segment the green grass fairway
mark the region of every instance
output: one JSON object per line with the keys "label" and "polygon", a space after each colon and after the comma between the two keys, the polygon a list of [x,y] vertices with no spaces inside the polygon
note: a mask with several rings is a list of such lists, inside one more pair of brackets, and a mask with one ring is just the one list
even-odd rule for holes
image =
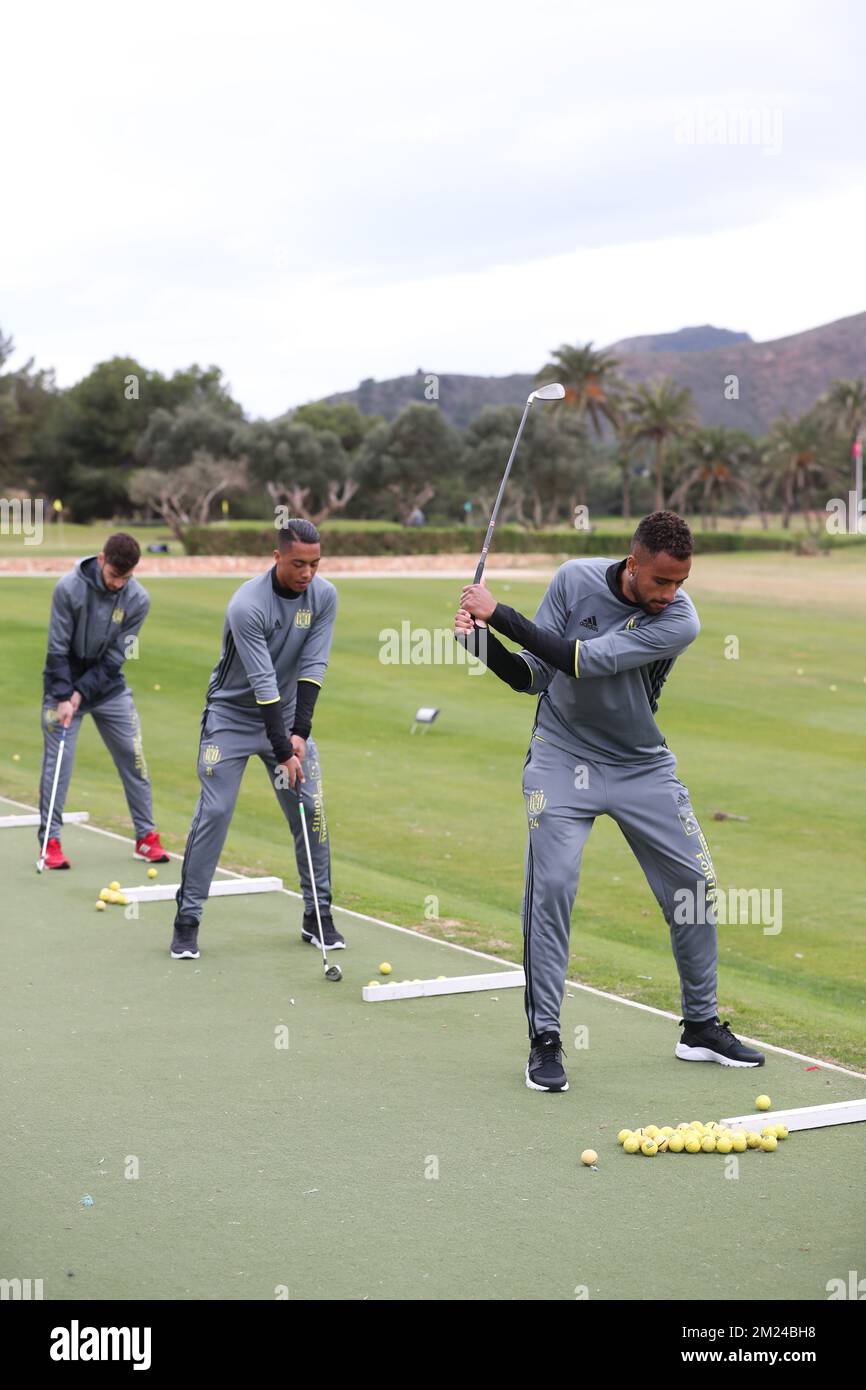
{"label": "green grass fairway", "polygon": [[[866,561],[862,549],[811,561],[776,555],[707,557],[697,561],[691,589],[702,615],[703,634],[675,668],[662,697],[659,719],[711,843],[721,888],[782,890],[783,930],[768,936],[759,924],[727,926],[720,933],[720,1011],[742,1032],[853,1067],[866,1068],[863,1016],[866,1002],[863,771],[866,759]],[[535,704],[486,675],[456,665],[381,664],[380,635],[386,628],[450,628],[458,586],[453,580],[339,580],[340,611],[332,664],[316,716],[334,858],[336,902],[513,960],[520,956],[519,912],[526,827],[520,776]],[[237,581],[151,580],[153,607],[142,637],[140,659],[127,667],[142,717],[158,822],[170,848],[182,850],[197,795],[195,763],[203,691],[218,653],[224,606]],[[666,926],[617,826],[603,819],[590,837],[573,923],[571,977],[675,1012],[680,1004]],[[0,689],[4,715],[0,762],[0,792],[32,804],[41,750],[37,716],[51,580],[1,579],[5,617],[0,636]],[[296,879],[283,821],[259,766],[249,769],[223,858],[228,866]],[[97,823],[128,834],[129,822],[116,775],[92,725],[83,731],[68,809],[88,809]],[[443,712],[429,734],[410,736],[411,716],[422,703],[439,705]],[[544,585],[522,581],[509,586],[507,600],[531,612]],[[739,659],[725,659],[731,636],[739,641]],[[749,818],[714,822],[716,809]]]}
{"label": "green grass fairway", "polygon": [[[142,882],[128,845],[70,826],[65,836],[77,869],[36,878],[30,831],[0,831],[5,910],[3,916],[4,1003],[0,1031],[6,1159],[0,1209],[4,1274],[43,1279],[45,1299],[272,1299],[285,1289],[291,1299],[575,1299],[710,1299],[825,1300],[828,1281],[863,1267],[863,1124],[793,1135],[773,1154],[746,1152],[735,1169],[722,1155],[626,1156],[615,1142],[619,1127],[745,1113],[765,1088],[779,1107],[862,1096],[864,1081],[773,1054],[760,1073],[676,1062],[670,1021],[579,990],[569,990],[562,1017],[572,1084],[567,1095],[539,1095],[526,1088],[521,990],[378,1004],[362,1004],[361,987],[386,957],[398,978],[488,971],[490,964],[430,941],[338,914],[347,941],[341,985],[323,981],[319,953],[300,942],[298,900],[279,894],[213,902],[208,909],[199,962],[172,962],[167,954],[172,903],[142,905],[137,922],[115,906],[98,915],[92,905],[105,881]],[[578,1154],[589,1145],[599,1153],[598,1170],[581,1167]],[[178,874],[174,863],[159,870],[164,883]]]}

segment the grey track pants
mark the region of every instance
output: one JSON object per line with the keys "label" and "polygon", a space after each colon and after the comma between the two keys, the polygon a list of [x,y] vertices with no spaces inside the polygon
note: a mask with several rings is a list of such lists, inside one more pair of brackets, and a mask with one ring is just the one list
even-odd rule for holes
{"label": "grey track pants", "polygon": [[577,759],[534,735],[524,769],[523,782],[529,825],[523,905],[525,999],[530,1035],[560,1030],[559,1018],[568,963],[571,914],[577,890],[583,850],[596,816],[607,814],[617,822],[643,870],[669,926],[672,948],[680,979],[683,1017],[697,1022],[716,1016],[717,935],[714,906],[716,881],[708,846],[693,812],[687,790],[676,777],[673,754],[651,763],[626,765],[600,764]]}
{"label": "grey track pants", "polygon": [[[62,815],[73,770],[76,747],[83,719],[91,716],[115,764],[120,776],[137,840],[154,830],[151,788],[142,743],[140,720],[129,688],[86,711],[76,713],[68,728],[52,820],[51,837],[61,839]],[[44,834],[55,770],[61,730],[56,718],[56,702],[45,701],[42,710],[43,755],[40,785],[40,841]]]}
{"label": "grey track pants", "polygon": [[[263,725],[244,731],[221,724],[219,712],[210,710],[203,716],[198,768],[201,791],[186,844],[181,881],[177,897],[177,918],[198,923],[228,831],[243,775],[250,757],[258,755],[293,835],[296,861],[306,913],[315,912],[296,792],[276,784],[274,756]],[[330,851],[323,802],[321,773],[316,745],[311,737],[306,743],[302,792],[320,911],[331,908]]]}

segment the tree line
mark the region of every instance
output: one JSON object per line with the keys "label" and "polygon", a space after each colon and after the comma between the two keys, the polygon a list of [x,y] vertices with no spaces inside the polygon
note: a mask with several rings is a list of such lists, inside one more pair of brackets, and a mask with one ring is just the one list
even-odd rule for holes
{"label": "tree line", "polygon": [[[29,362],[13,371],[8,365],[15,346],[0,330],[0,491],[62,501],[64,513],[76,521],[111,518],[162,519],[177,533],[225,514],[258,519],[280,504],[317,523],[336,517],[394,520],[405,524],[421,510],[431,522],[479,521],[489,513],[521,414],[521,406],[485,407],[462,432],[450,426],[436,403],[410,403],[393,420],[362,414],[353,404],[310,403],[272,420],[248,420],[217,366],[192,366],[167,377],[123,356],[99,364],[75,386],[60,390],[52,373]],[[588,346],[561,345],[537,374],[537,384],[558,380],[566,387],[565,399],[530,414],[504,506],[503,519],[534,526],[570,524],[579,506],[599,514],[633,514],[668,505],[716,526],[719,516],[780,513],[785,527],[797,511],[818,526],[826,500],[851,488],[853,452],[866,424],[866,385],[861,381],[834,380],[810,410],[796,418],[784,413],[763,437],[723,426],[701,427],[690,391],[669,377],[634,386],[625,383],[613,354]]]}

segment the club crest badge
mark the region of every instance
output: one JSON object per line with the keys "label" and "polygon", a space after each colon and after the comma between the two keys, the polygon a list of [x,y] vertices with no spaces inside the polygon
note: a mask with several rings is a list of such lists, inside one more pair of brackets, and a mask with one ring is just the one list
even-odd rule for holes
{"label": "club crest badge", "polygon": [[529,814],[533,816],[539,815],[543,810],[546,804],[546,798],[542,790],[532,790],[527,797],[527,809]]}
{"label": "club crest badge", "polygon": [[217,763],[220,758],[220,751],[218,746],[214,744],[207,744],[203,750],[203,760],[206,764],[211,766]]}
{"label": "club crest badge", "polygon": [[112,612],[112,622],[118,624],[122,623],[126,612],[121,608],[115,608]]}
{"label": "club crest badge", "polygon": [[299,609],[296,614],[295,619],[295,625],[301,628],[309,628],[311,624],[311,609]]}

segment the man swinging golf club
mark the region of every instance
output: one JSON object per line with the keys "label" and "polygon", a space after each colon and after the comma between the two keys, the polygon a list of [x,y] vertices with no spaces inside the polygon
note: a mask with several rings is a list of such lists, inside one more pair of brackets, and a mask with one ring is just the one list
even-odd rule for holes
{"label": "man swinging golf club", "polygon": [[[318,754],[311,732],[314,708],[327,667],[337,608],[337,593],[332,583],[316,574],[320,560],[320,534],[310,521],[292,518],[278,531],[273,567],[242,585],[228,603],[220,659],[211,676],[202,720],[198,765],[201,792],[186,845],[171,948],[172,959],[199,959],[198,929],[205,901],[231,821],[243,773],[251,755],[261,758],[292,833],[305,907],[301,938],[319,948],[340,949],[346,944],[331,919],[330,858]],[[298,804],[299,796],[304,800],[308,846]],[[325,941],[319,936],[319,914]]]}
{"label": "man swinging golf club", "polygon": [[[468,641],[476,620],[488,628],[477,650],[492,671],[515,690],[539,697],[523,779],[529,827],[523,906],[525,997],[531,1047],[525,1082],[532,1090],[567,1091],[560,1035],[560,1012],[568,963],[570,923],[584,845],[597,815],[607,814],[617,821],[645,874],[668,924],[680,980],[684,1031],[674,1053],[680,1059],[743,1067],[762,1066],[764,1055],[744,1045],[718,1017],[716,1000],[717,944],[714,873],[711,856],[685,787],[676,776],[676,762],[654,720],[662,687],[675,661],[699,634],[696,609],[681,587],[691,570],[692,536],[684,519],[663,510],[645,517],[637,527],[626,559],[574,559],[557,570],[532,623],[498,601],[478,582],[464,589],[455,625],[458,638]],[[519,655],[499,643],[489,626],[522,644]]]}
{"label": "man swinging golf club", "polygon": [[76,743],[85,714],[90,714],[118,769],[135,831],[134,858],[157,864],[168,860],[153,822],[151,786],[144,756],[139,717],[123,675],[124,662],[131,653],[149,609],[149,595],[132,575],[141,555],[139,545],[132,536],[120,532],[108,537],[102,552],[78,562],[73,572],[59,580],[53,593],[46,662],[43,674],[44,692],[42,718],[44,748],[40,789],[40,857],[37,868],[70,869],[61,844],[63,810],[72,774]]}

